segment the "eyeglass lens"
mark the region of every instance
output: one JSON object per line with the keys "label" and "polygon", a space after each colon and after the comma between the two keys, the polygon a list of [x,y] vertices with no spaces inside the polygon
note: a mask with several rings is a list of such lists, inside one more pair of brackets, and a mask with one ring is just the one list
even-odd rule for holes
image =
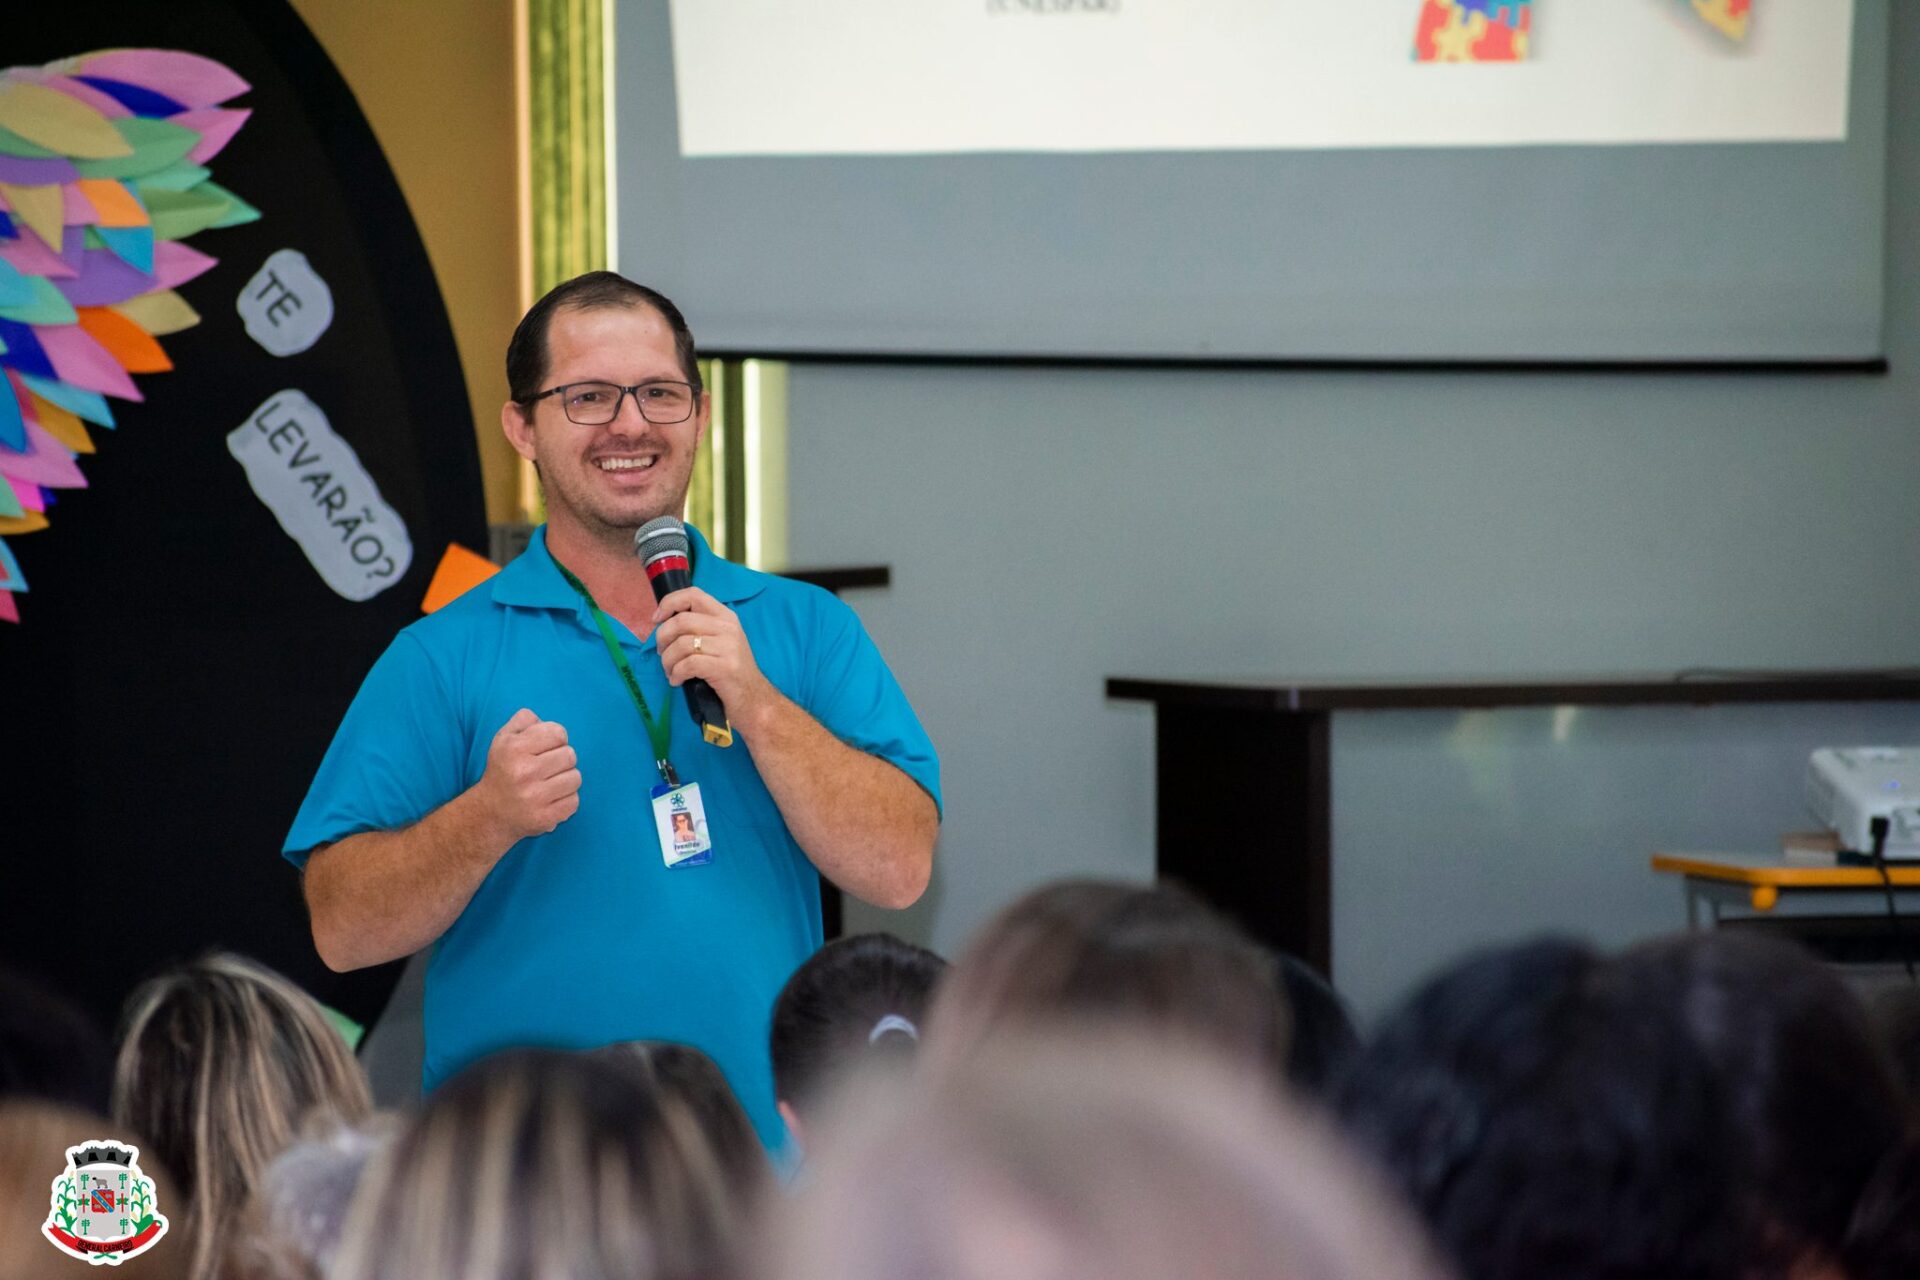
{"label": "eyeglass lens", "polygon": [[[578,425],[603,425],[615,420],[627,389],[615,384],[591,382],[574,384],[562,396],[566,416]],[[642,416],[651,423],[662,425],[684,421],[692,414],[693,398],[691,386],[683,382],[657,382],[641,385],[631,389]]]}

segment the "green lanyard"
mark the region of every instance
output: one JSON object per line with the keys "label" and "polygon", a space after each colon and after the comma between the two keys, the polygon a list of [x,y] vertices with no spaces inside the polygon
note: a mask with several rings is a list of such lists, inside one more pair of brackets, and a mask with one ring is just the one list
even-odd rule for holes
{"label": "green lanyard", "polygon": [[667,715],[658,720],[653,717],[628,660],[612,628],[611,621],[593,599],[584,584],[556,559],[555,564],[565,579],[580,594],[592,615],[607,649],[635,705],[654,749],[657,767],[664,782],[672,789],[680,786],[678,775],[669,759],[671,732],[671,716]]}

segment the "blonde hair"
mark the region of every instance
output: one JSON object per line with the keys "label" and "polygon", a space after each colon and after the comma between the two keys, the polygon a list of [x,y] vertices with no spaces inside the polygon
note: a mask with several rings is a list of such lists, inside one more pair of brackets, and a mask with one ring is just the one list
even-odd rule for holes
{"label": "blonde hair", "polygon": [[773,1172],[766,1150],[717,1062],[694,1046],[664,1041],[620,1041],[589,1052],[589,1056],[630,1074],[638,1086],[661,1097],[662,1105],[683,1106],[691,1112],[717,1161],[730,1194],[736,1202],[752,1202],[764,1192]]}
{"label": "blonde hair", "polygon": [[631,1066],[604,1057],[525,1048],[498,1054],[461,1073],[430,1096],[395,1141],[370,1167],[352,1202],[330,1280],[712,1280],[732,1274],[732,1257],[752,1208],[733,1186],[693,1107],[676,1091],[649,1089]]}
{"label": "blonde hair", "polygon": [[17,1099],[0,1101],[0,1280],[41,1280],[50,1275],[79,1275],[89,1271],[87,1264],[69,1259],[64,1264],[40,1229],[50,1210],[50,1185],[62,1171],[68,1148],[110,1138],[138,1147],[140,1172],[154,1181],[154,1211],[169,1218],[169,1230],[144,1253],[112,1268],[117,1280],[184,1280],[188,1273],[188,1249],[174,1234],[174,1217],[178,1204],[167,1170],[136,1133],[116,1127],[104,1117],[49,1102]]}
{"label": "blonde hair", "polygon": [[980,1049],[963,1070],[922,1071],[888,1080],[867,1076],[839,1096],[840,1115],[800,1194],[778,1209],[758,1248],[758,1280],[1165,1280],[1437,1280],[1445,1274],[1412,1222],[1323,1124],[1288,1105],[1246,1066],[1108,1023],[1098,1030],[1017,1034]]}
{"label": "blonde hair", "polygon": [[372,1111],[368,1083],[356,1059],[314,1001],[286,978],[243,957],[222,953],[176,968],[147,982],[130,997],[114,1073],[112,1111],[116,1122],[148,1135],[155,1153],[179,1178],[186,1197],[172,1221],[190,1251],[193,1280],[205,1280],[216,1272],[221,1233],[236,1217],[271,1160],[295,1140],[315,1114],[328,1113],[350,1123],[363,1119]]}
{"label": "blonde hair", "polygon": [[373,1158],[399,1131],[399,1116],[383,1111],[356,1126],[323,1119],[271,1162],[231,1231],[220,1267],[221,1280],[317,1280],[329,1271],[341,1240],[346,1214],[357,1186]]}
{"label": "blonde hair", "polygon": [[929,1016],[925,1052],[932,1063],[953,1063],[1012,1029],[1047,1026],[1063,1019],[1114,1021],[1206,1048],[1263,1070],[1274,1083],[1284,1076],[1292,1027],[1275,960],[1230,921],[1174,883],[1140,885],[1098,880],[1064,880],[1036,889],[1006,907],[981,928],[941,982]]}

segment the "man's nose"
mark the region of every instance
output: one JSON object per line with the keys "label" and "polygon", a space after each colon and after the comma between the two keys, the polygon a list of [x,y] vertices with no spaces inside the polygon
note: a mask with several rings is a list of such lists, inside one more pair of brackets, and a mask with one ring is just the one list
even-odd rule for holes
{"label": "man's nose", "polygon": [[607,425],[607,429],[615,432],[636,433],[645,431],[648,424],[641,411],[638,388],[623,388],[621,392],[614,417]]}

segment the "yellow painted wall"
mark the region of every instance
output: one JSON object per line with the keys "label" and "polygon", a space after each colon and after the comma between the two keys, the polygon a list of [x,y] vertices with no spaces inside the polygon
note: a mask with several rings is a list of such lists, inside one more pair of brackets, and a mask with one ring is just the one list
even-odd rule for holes
{"label": "yellow painted wall", "polygon": [[521,313],[517,181],[514,0],[290,0],[346,79],[385,151],[426,245],[451,321],[476,421],[489,521],[502,522],[518,518],[518,458],[502,439],[497,412],[507,393],[503,365],[507,342]]}

